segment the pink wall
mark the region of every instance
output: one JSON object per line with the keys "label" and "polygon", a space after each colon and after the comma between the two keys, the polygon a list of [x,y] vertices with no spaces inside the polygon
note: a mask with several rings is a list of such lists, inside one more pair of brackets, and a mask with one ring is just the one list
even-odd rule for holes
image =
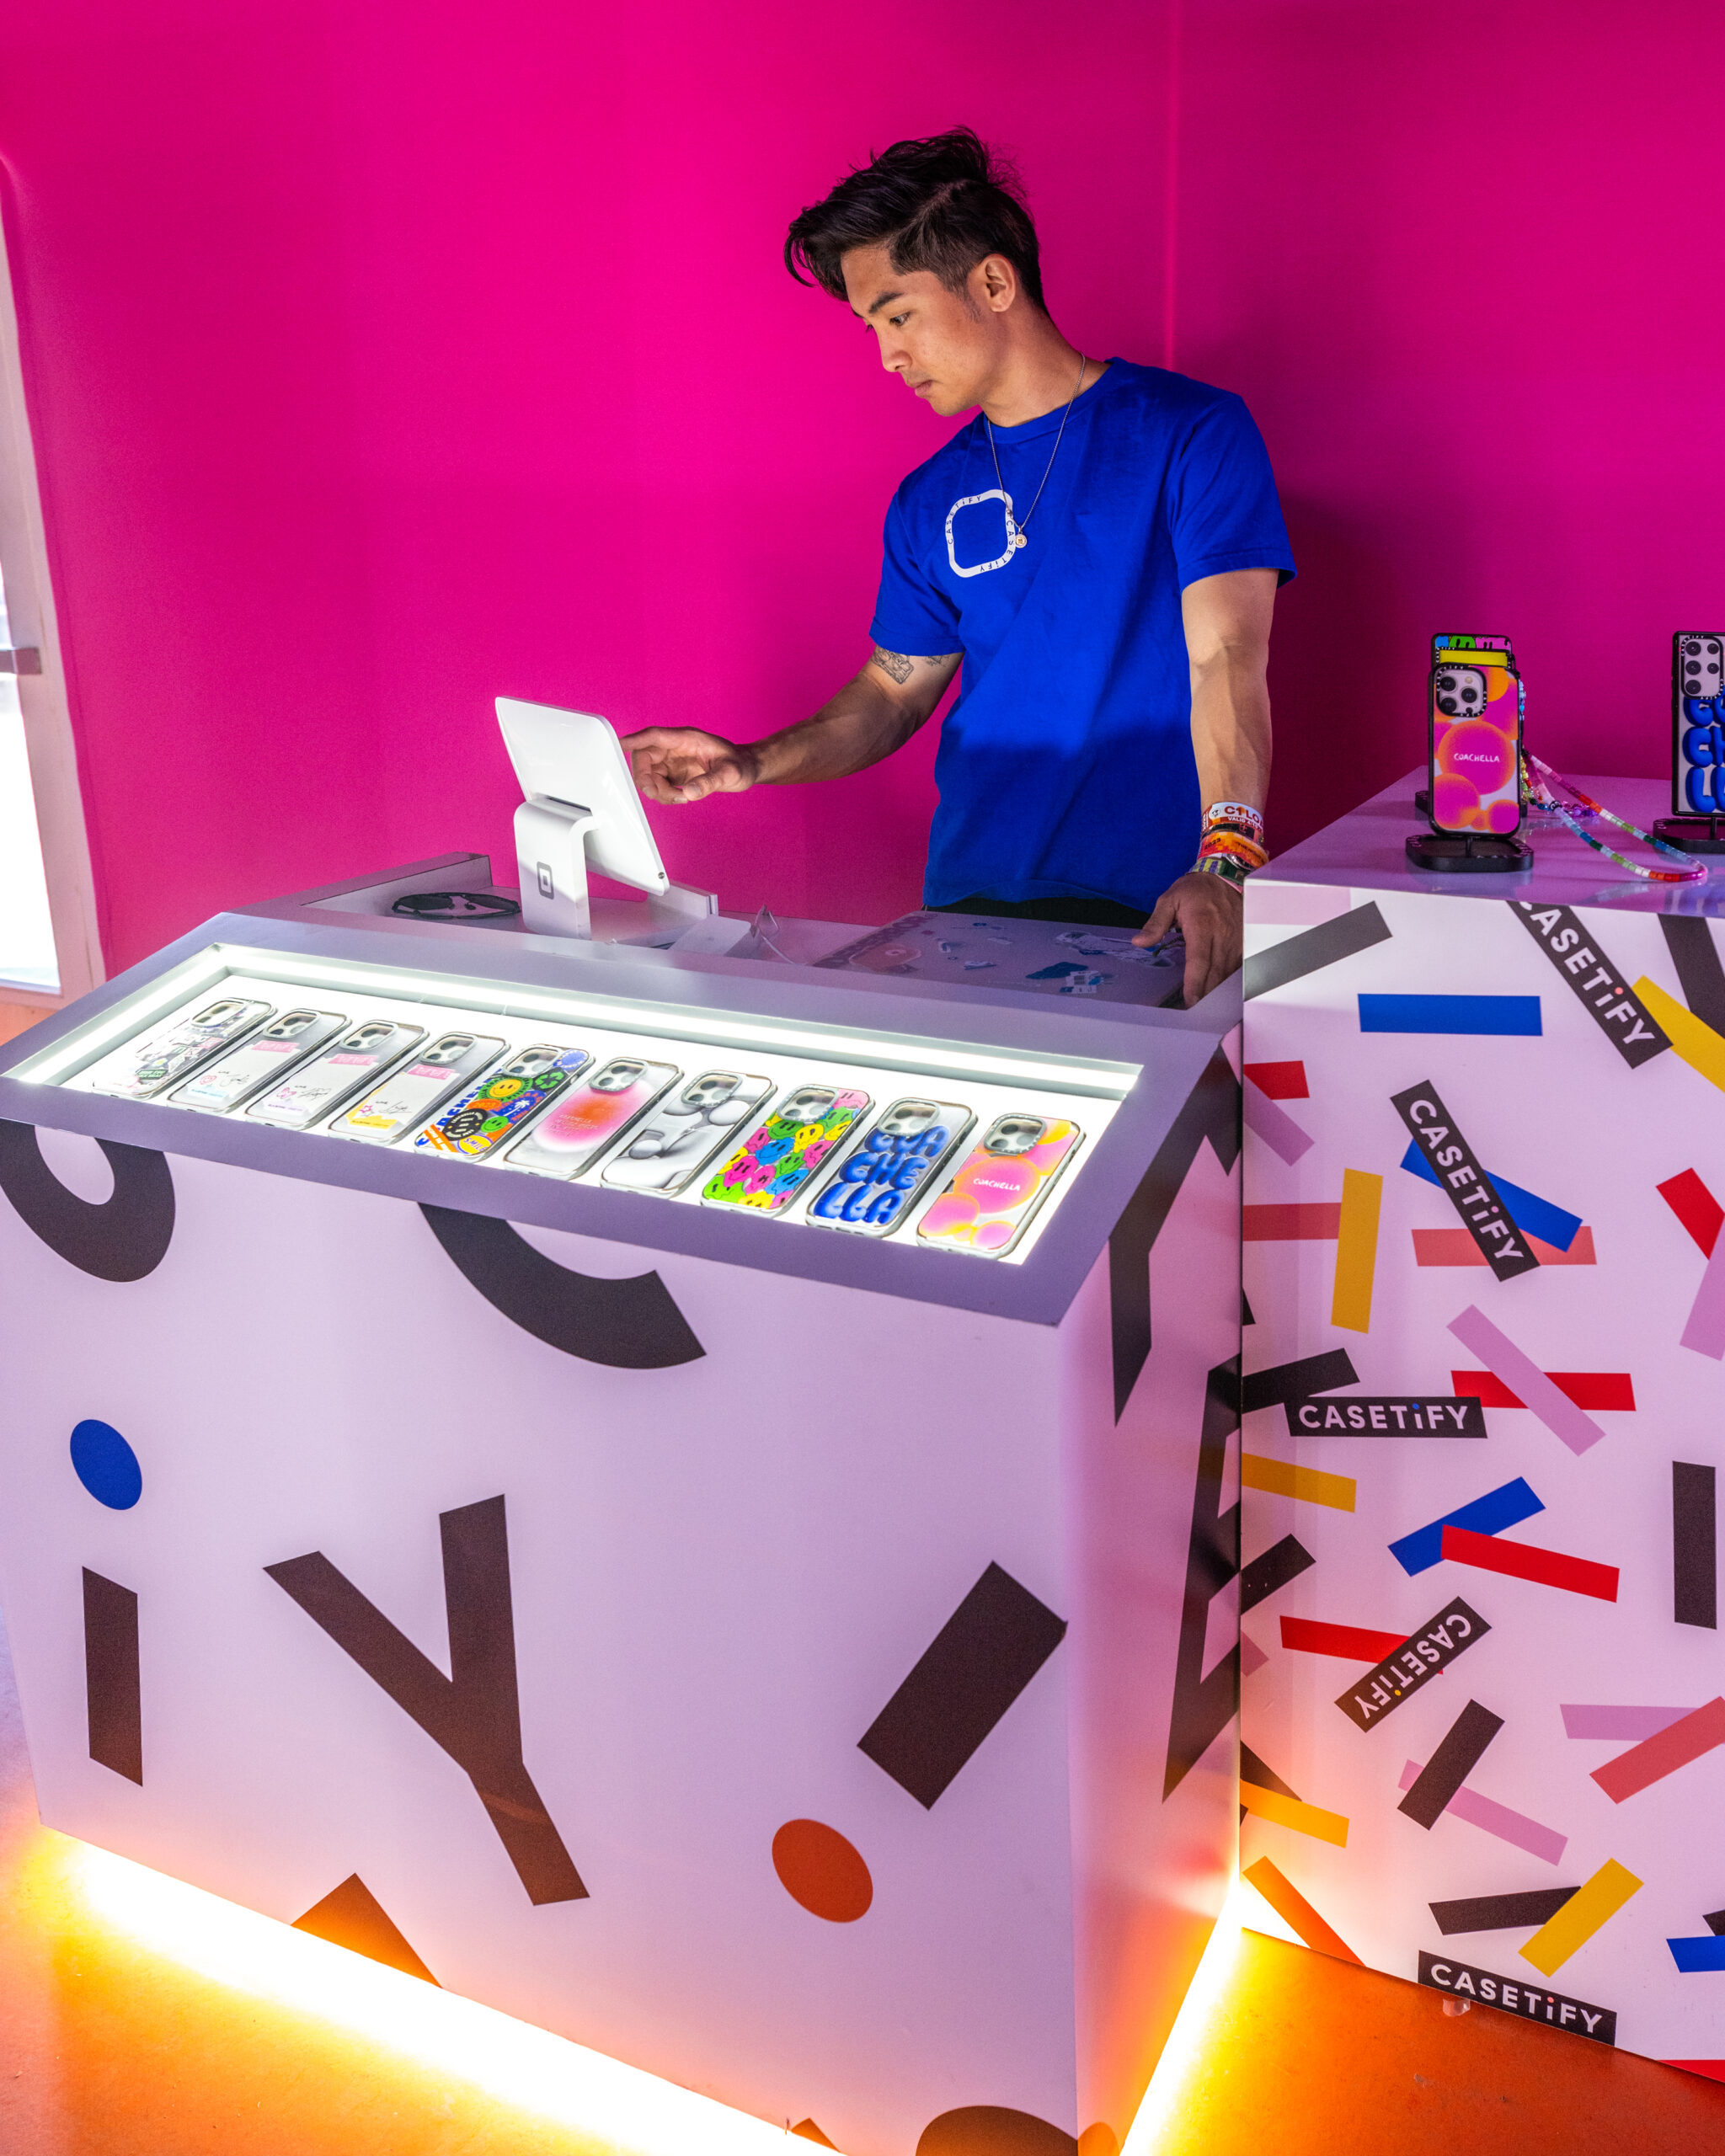
{"label": "pink wall", "polygon": [[[872,145],[966,118],[1021,152],[1044,233],[1056,316],[1087,349],[1174,363],[1245,392],[1270,440],[1304,574],[1283,597],[1274,675],[1282,748],[1273,825],[1284,844],[1420,754],[1422,642],[1439,626],[1510,629],[1529,668],[1534,743],[1573,766],[1656,771],[1664,754],[1664,639],[1679,622],[1725,612],[1718,410],[1716,125],[1725,18],[1697,4],[1407,4],[1406,0],[1101,0],[1058,24],[1027,0],[946,10],[668,4],[611,14],[526,0],[488,12],[393,0],[28,0],[0,21],[0,137],[12,252],[110,963],[127,963],[220,905],[465,844],[507,855],[511,785],[489,711],[499,690],[601,709],[622,726],[685,718],[747,736],[806,712],[865,656],[880,514],[895,481],[945,430],[877,368],[861,329],[777,267],[784,219]],[[656,815],[670,867],[737,904],[870,921],[916,899],[932,738],[857,780]]]}
{"label": "pink wall", "polygon": [[[111,963],[127,963],[219,906],[467,844],[510,853],[512,784],[489,707],[499,691],[598,709],[620,725],[688,720],[747,736],[807,713],[866,659],[882,515],[896,481],[950,430],[879,371],[863,328],[779,265],[784,224],[873,145],[967,119],[1019,147],[1033,176],[1061,315],[1095,350],[1160,350],[1164,29],[1143,5],[1101,0],[1077,34],[1051,39],[1032,0],[991,0],[988,35],[1033,63],[989,64],[975,12],[691,4],[606,12],[527,0],[494,8],[299,0],[35,0],[0,24],[0,146],[13,179],[9,223]],[[726,903],[873,921],[917,900],[933,736],[888,766],[830,788],[777,791],[656,817],[671,873],[717,886]]]}

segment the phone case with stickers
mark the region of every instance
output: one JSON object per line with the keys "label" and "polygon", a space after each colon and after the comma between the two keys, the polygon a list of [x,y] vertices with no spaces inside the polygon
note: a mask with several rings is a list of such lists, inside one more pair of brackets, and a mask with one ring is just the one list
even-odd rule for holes
{"label": "phone case with stickers", "polygon": [[971,1109],[955,1103],[911,1099],[895,1102],[836,1165],[811,1201],[805,1217],[811,1222],[864,1235],[884,1235],[898,1226],[975,1118]]}
{"label": "phone case with stickers", "polygon": [[328,1049],[246,1107],[244,1114],[287,1129],[303,1129],[340,1106],[423,1040],[426,1029],[418,1025],[380,1019],[360,1022]]}
{"label": "phone case with stickers", "polygon": [[774,1091],[772,1080],[734,1072],[711,1071],[697,1077],[681,1091],[665,1099],[643,1121],[628,1145],[616,1153],[602,1172],[601,1180],[611,1187],[670,1196],[683,1191],[742,1123]]}
{"label": "phone case with stickers", "polygon": [[537,1043],[525,1049],[457,1101],[414,1139],[414,1150],[441,1157],[483,1162],[563,1093],[592,1059],[586,1049]]}
{"label": "phone case with stickers", "polygon": [[996,1258],[1015,1246],[1083,1134],[1074,1123],[1020,1113],[1000,1116],[923,1214],[917,1229],[918,1239],[936,1246]]}
{"label": "phone case with stickers", "polygon": [[702,1202],[739,1207],[770,1214],[780,1214],[799,1193],[836,1145],[870,1107],[870,1097],[860,1091],[809,1083],[792,1089],[778,1108],[757,1128],[702,1189]]}
{"label": "phone case with stickers", "polygon": [[392,1072],[390,1075],[330,1124],[331,1134],[365,1142],[391,1145],[432,1116],[453,1094],[505,1051],[504,1039],[461,1032],[446,1033]]}
{"label": "phone case with stickers", "polygon": [[265,1001],[226,996],[143,1042],[128,1046],[108,1059],[91,1079],[93,1089],[133,1098],[150,1098],[212,1060],[272,1016],[272,1006]]}
{"label": "phone case with stickers", "polygon": [[503,1154],[500,1165],[506,1168],[567,1179],[578,1175],[653,1105],[681,1075],[676,1066],[627,1056],[612,1058],[536,1121],[526,1136]]}
{"label": "phone case with stickers", "polygon": [[174,1103],[206,1113],[225,1113],[287,1075],[340,1033],[348,1022],[345,1015],[303,1008],[285,1011],[240,1045],[232,1048],[169,1096]]}

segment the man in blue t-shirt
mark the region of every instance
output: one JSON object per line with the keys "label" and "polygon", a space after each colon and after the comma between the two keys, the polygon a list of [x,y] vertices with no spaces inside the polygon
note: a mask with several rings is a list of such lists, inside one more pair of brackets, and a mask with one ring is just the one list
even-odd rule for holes
{"label": "man in blue t-shirt", "polygon": [[943,417],[980,407],[974,419],[902,483],[889,508],[870,661],[814,717],[749,744],[692,728],[649,728],[625,739],[638,787],[654,801],[687,803],[715,792],[844,776],[888,756],[931,718],[961,667],[960,692],[943,724],[924,902],[931,907],[1138,928],[1140,944],[1178,929],[1186,940],[1186,1001],[1208,993],[1241,962],[1243,876],[1260,862],[1271,746],[1266,670],[1274,593],[1295,569],[1264,445],[1241,398],[1162,369],[1083,356],[1060,335],[1044,306],[1037,236],[1011,175],[974,134],[965,130],[894,146],[793,221],[785,256],[877,332],[883,365]]}

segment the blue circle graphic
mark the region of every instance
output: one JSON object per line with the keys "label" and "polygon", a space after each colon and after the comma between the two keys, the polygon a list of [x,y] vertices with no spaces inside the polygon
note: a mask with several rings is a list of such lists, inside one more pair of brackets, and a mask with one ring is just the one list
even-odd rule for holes
{"label": "blue circle graphic", "polygon": [[91,1496],[114,1510],[129,1509],[138,1502],[142,1486],[141,1465],[132,1448],[118,1431],[99,1419],[81,1420],[72,1433],[70,1448],[72,1465],[80,1481]]}

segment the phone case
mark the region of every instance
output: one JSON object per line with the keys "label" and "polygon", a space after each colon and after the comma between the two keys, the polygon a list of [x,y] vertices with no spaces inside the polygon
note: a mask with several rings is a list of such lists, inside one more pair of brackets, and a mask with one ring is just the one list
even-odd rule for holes
{"label": "phone case", "polygon": [[1719,632],[1676,632],[1673,641],[1673,814],[1711,815],[1725,812],[1725,637]]}
{"label": "phone case", "polygon": [[884,1235],[898,1225],[975,1119],[973,1111],[959,1104],[912,1099],[895,1102],[840,1161],[810,1203],[805,1217],[810,1221],[862,1234]]}
{"label": "phone case", "polygon": [[264,1001],[224,996],[162,1033],[120,1053],[112,1075],[91,1079],[96,1090],[136,1098],[150,1097],[212,1059],[271,1016],[274,1006]]}
{"label": "phone case", "polygon": [[221,1056],[169,1096],[175,1103],[208,1113],[227,1113],[285,1076],[339,1033],[348,1022],[344,1015],[302,1008],[283,1012],[250,1038]]}
{"label": "phone case", "polygon": [[483,1161],[565,1090],[591,1059],[586,1049],[538,1043],[526,1049],[464,1094],[414,1140],[414,1149],[448,1158]]}
{"label": "phone case", "polygon": [[362,1022],[291,1076],[244,1108],[245,1114],[286,1128],[302,1129],[346,1101],[425,1038],[425,1028],[416,1025],[379,1020]]}
{"label": "phone case", "polygon": [[999,1257],[1012,1248],[1082,1136],[1081,1129],[1071,1122],[1025,1114],[1001,1116],[967,1156],[923,1215],[916,1229],[919,1239],[939,1247]]}
{"label": "phone case", "polygon": [[629,1144],[613,1155],[601,1179],[612,1187],[673,1196],[684,1190],[736,1129],[774,1091],[772,1080],[733,1072],[710,1071],[697,1077],[672,1097],[664,1100],[641,1124]]}
{"label": "phone case", "polygon": [[503,1054],[506,1044],[502,1038],[454,1032],[441,1037],[431,1047],[398,1068],[328,1126],[333,1134],[375,1144],[392,1144],[425,1121],[457,1091]]}
{"label": "phone case", "polygon": [[804,1187],[833,1147],[868,1109],[871,1097],[862,1091],[806,1084],[792,1089],[780,1107],[761,1124],[703,1187],[701,1195],[705,1203],[741,1206],[772,1214],[781,1213]]}
{"label": "phone case", "polygon": [[535,1122],[531,1130],[501,1157],[505,1167],[568,1179],[581,1173],[603,1149],[621,1135],[680,1077],[678,1067],[633,1057],[614,1057]]}
{"label": "phone case", "polygon": [[1471,649],[1440,657],[1431,670],[1429,696],[1430,823],[1439,833],[1512,836],[1522,824],[1519,679],[1507,651],[1482,638]]}

